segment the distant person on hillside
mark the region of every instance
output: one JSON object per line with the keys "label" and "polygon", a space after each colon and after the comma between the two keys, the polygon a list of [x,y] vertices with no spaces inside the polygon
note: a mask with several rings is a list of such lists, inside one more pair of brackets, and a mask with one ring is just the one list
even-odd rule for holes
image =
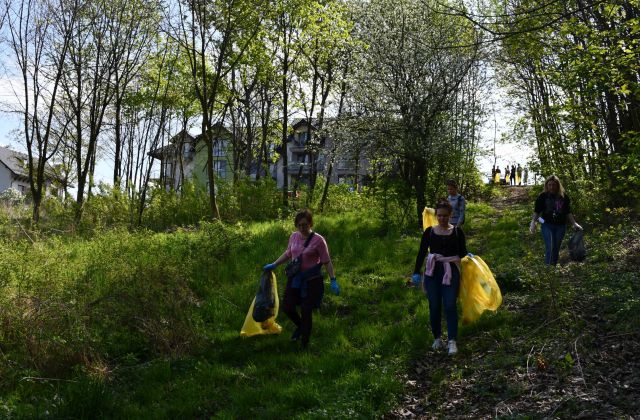
{"label": "distant person on hillside", "polygon": [[510,185],[516,186],[516,166],[514,165],[511,166],[510,181]]}
{"label": "distant person on hillside", "polygon": [[557,176],[551,175],[545,182],[543,192],[537,197],[534,207],[534,211],[530,225],[530,233],[535,233],[536,227],[536,223],[540,223],[542,235],[545,245],[545,264],[550,265],[556,265],[558,261],[560,247],[565,234],[567,221],[577,230],[582,230],[582,228],[576,221],[571,211],[570,200]]}
{"label": "distant person on hillside", "polygon": [[510,183],[510,167],[507,163],[504,168],[504,176],[505,174],[504,181],[504,185],[509,185]]}
{"label": "distant person on hillside", "polygon": [[498,185],[500,184],[501,176],[501,171],[499,167],[496,167],[495,171],[494,180],[495,184]]}
{"label": "distant person on hillside", "polygon": [[496,166],[494,165],[493,164],[491,172],[490,183],[494,183],[495,182]]}
{"label": "distant person on hillside", "polygon": [[520,164],[518,164],[516,170],[516,174],[519,187],[520,186],[522,185],[522,178],[523,170]]}
{"label": "distant person on hillside", "polygon": [[466,203],[465,199],[462,195],[458,193],[458,186],[455,180],[449,179],[446,183],[448,195],[447,200],[451,204],[453,211],[450,218],[450,223],[454,225],[459,227],[464,224],[465,218]]}
{"label": "distant person on hillside", "polygon": [[523,184],[526,185],[528,184],[528,171],[529,173],[528,167],[525,167],[523,171]]}
{"label": "distant person on hillside", "polygon": [[444,306],[448,335],[448,352],[450,356],[457,353],[457,339],[458,317],[456,302],[460,286],[460,261],[467,253],[465,236],[461,228],[455,226],[449,222],[453,210],[450,203],[444,199],[437,203],[435,208],[438,224],[432,227],[428,227],[423,233],[412,277],[413,283],[417,286],[422,281],[420,271],[425,267],[424,273],[423,290],[427,295],[429,303],[430,323],[434,339],[432,346],[434,350],[445,348],[441,335],[441,311]]}
{"label": "distant person on hillside", "polygon": [[[305,349],[308,345],[312,328],[312,313],[313,309],[319,308],[324,294],[324,285],[321,267],[324,265],[330,278],[331,289],[337,296],[341,291],[336,279],[327,244],[324,238],[312,230],[313,224],[313,216],[310,210],[299,210],[296,215],[294,221],[297,230],[290,235],[287,249],[274,263],[266,264],[263,270],[273,270],[279,265],[289,260],[296,260],[300,262],[298,270],[290,270],[291,263],[285,268],[288,277],[283,299],[282,308],[285,313],[295,325],[296,328],[291,337],[292,341],[300,340]],[[296,309],[300,305],[300,314]]]}

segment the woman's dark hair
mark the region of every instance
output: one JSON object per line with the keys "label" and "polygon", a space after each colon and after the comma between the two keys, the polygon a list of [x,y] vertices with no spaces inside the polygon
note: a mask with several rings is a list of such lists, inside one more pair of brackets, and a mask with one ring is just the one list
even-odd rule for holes
{"label": "woman's dark hair", "polygon": [[446,185],[448,186],[452,186],[456,188],[458,187],[457,182],[453,179],[449,179],[446,181]]}
{"label": "woman's dark hair", "polygon": [[295,224],[296,228],[300,220],[305,219],[306,219],[310,226],[313,225],[313,216],[311,211],[307,209],[303,209],[301,210],[300,210],[296,213],[294,221],[294,226]]}
{"label": "woman's dark hair", "polygon": [[451,214],[453,209],[451,205],[448,200],[444,199],[439,199],[435,206],[435,211],[437,214],[437,210],[440,209],[445,209]]}

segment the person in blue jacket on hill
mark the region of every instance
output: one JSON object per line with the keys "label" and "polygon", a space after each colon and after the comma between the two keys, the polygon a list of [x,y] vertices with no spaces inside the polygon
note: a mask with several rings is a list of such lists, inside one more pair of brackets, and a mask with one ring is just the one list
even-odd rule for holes
{"label": "person in blue jacket on hill", "polygon": [[458,318],[456,301],[460,287],[461,272],[460,267],[460,261],[467,253],[465,236],[461,228],[450,223],[450,218],[453,210],[451,204],[446,200],[440,200],[435,207],[438,224],[424,230],[412,277],[413,282],[416,286],[420,284],[422,267],[425,266],[424,274],[423,289],[427,296],[429,303],[430,322],[434,340],[432,348],[437,350],[445,347],[441,337],[441,310],[444,305],[448,336],[448,352],[450,356],[457,353],[457,342]]}
{"label": "person in blue jacket on hill", "polygon": [[446,183],[448,195],[447,199],[452,207],[452,213],[449,222],[453,225],[459,227],[463,225],[465,221],[466,203],[465,197],[458,193],[458,186],[455,180],[449,179]]}

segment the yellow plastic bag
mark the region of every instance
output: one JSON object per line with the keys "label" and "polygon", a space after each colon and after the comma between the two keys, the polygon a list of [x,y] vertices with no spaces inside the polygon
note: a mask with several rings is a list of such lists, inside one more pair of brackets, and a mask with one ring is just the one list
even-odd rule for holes
{"label": "yellow plastic bag", "polygon": [[273,334],[280,334],[283,328],[275,321],[278,313],[279,305],[279,300],[277,290],[277,283],[275,275],[272,271],[271,274],[271,283],[273,296],[275,297],[275,308],[274,315],[265,321],[263,322],[256,322],[253,318],[254,307],[256,298],[254,298],[250,306],[240,333],[241,337],[248,337],[256,335]]}
{"label": "yellow plastic bag", "polygon": [[429,208],[425,207],[423,211],[422,217],[423,219],[423,229],[425,229],[431,226],[434,226],[438,224],[436,216],[435,211],[433,208]]}
{"label": "yellow plastic bag", "polygon": [[462,324],[468,324],[477,320],[485,310],[489,310],[496,311],[502,302],[502,296],[498,285],[491,271],[484,261],[478,256],[466,256],[461,260],[462,273],[459,297],[462,308]]}

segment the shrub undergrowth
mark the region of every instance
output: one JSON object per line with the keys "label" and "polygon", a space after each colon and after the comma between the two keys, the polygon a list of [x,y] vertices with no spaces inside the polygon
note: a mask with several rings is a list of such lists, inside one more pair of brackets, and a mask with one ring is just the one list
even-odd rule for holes
{"label": "shrub undergrowth", "polygon": [[[415,205],[395,186],[354,192],[344,185],[333,186],[323,214],[316,214],[314,229],[327,239],[343,294],[334,297],[327,288],[323,306],[314,318],[314,331],[310,350],[302,351],[288,339],[293,326],[281,313],[278,319],[285,331],[279,335],[241,339],[238,333],[255,292],[262,265],[275,260],[284,250],[293,225],[267,181],[262,185],[220,186],[221,197],[235,196],[220,207],[226,222],[205,222],[208,201],[194,189],[179,197],[158,191],[151,193],[143,227],[131,229],[122,213],[130,209],[127,199],[107,193],[86,209],[100,227],[63,235],[70,209],[53,205],[46,211],[50,230],[32,231],[18,227],[21,215],[4,215],[0,248],[0,417],[24,418],[57,417],[173,418],[177,417],[260,418],[380,417],[401,403],[408,376],[417,361],[427,360],[434,368],[423,372],[431,382],[427,399],[433,407],[445,407],[453,385],[479,373],[487,376],[475,378],[474,393],[493,404],[529,393],[527,386],[496,378],[493,372],[522,372],[528,362],[527,352],[533,347],[540,364],[563,381],[576,373],[576,355],[566,345],[585,324],[576,313],[577,301],[599,304],[615,332],[623,335],[638,328],[638,322],[627,322],[640,308],[637,296],[637,277],[624,264],[636,264],[639,243],[629,247],[625,239],[639,236],[628,209],[608,209],[606,225],[588,222],[589,265],[570,264],[555,271],[542,267],[542,241],[527,234],[531,203],[513,205],[499,211],[487,203],[469,203],[466,226],[469,251],[481,255],[493,270],[506,298],[501,310],[461,329],[461,357],[444,362],[427,351],[432,338],[428,330],[428,306],[421,292],[405,285],[413,268],[420,233],[417,222],[412,220]],[[309,192],[303,190],[296,207],[305,207]],[[557,412],[562,415],[580,414],[568,405]],[[277,270],[280,297],[285,289],[282,272]],[[308,205],[316,210],[320,198],[317,190]],[[569,279],[580,279],[580,288],[570,287]]]}

